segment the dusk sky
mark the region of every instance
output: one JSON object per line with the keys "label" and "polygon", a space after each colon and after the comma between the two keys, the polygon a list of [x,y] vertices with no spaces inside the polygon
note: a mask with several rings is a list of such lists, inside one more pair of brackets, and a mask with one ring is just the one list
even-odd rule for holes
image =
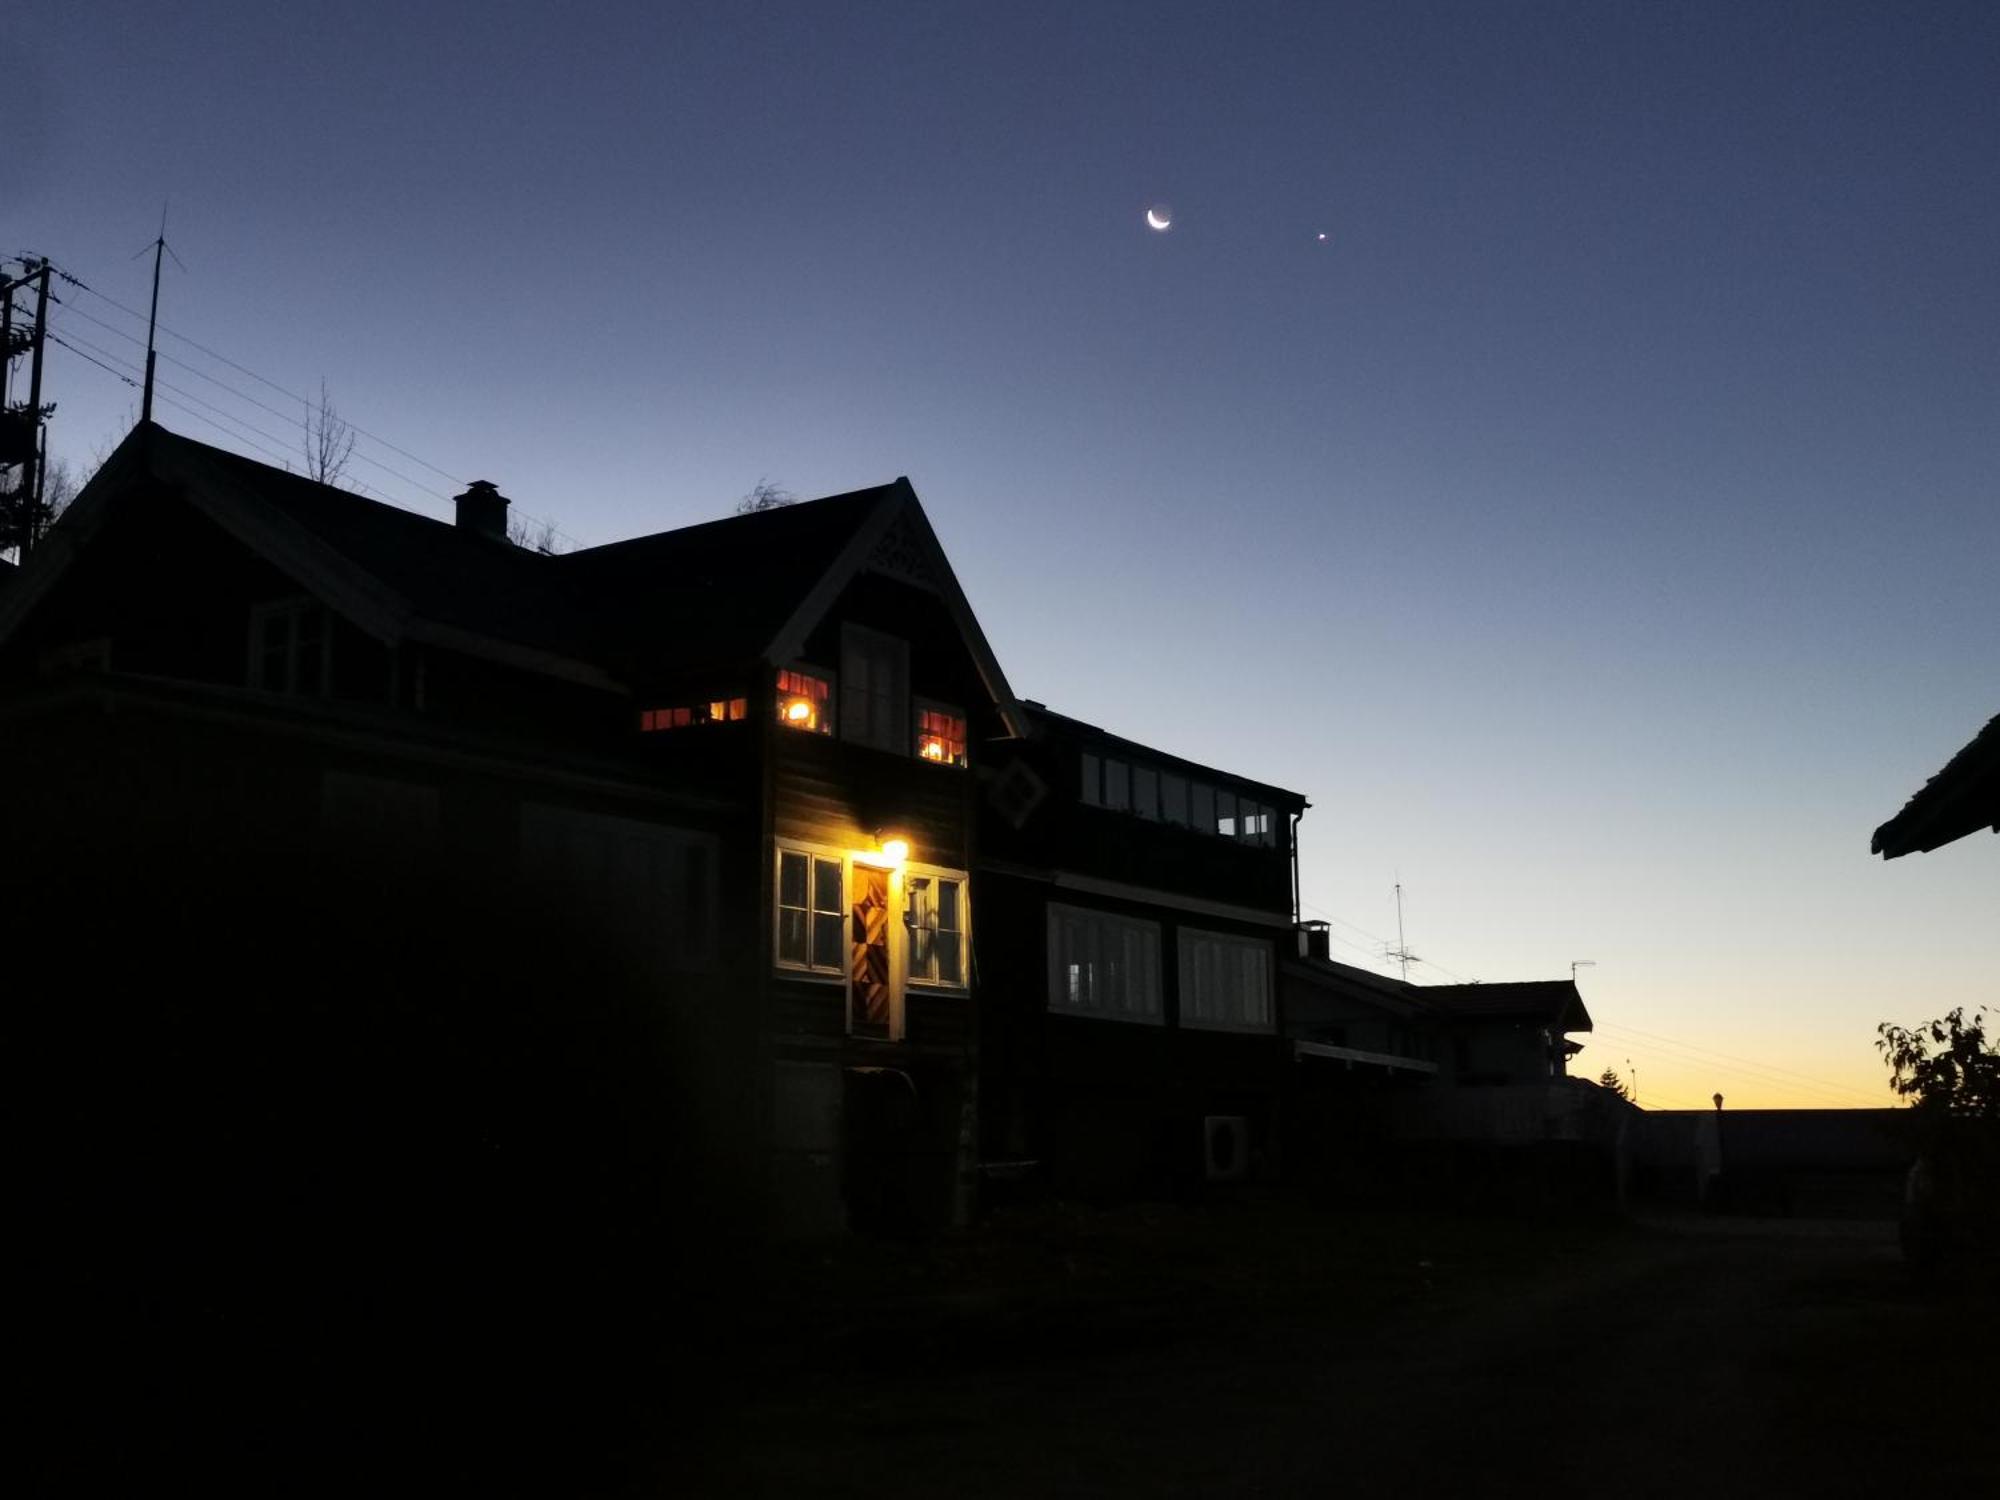
{"label": "dusk sky", "polygon": [[1017,692],[1121,734],[1310,796],[1302,834],[1305,914],[1334,920],[1335,956],[1386,972],[1400,879],[1414,980],[1578,978],[1597,1025],[1575,1069],[1635,1068],[1647,1107],[1887,1104],[1873,1028],[2000,999],[2000,838],[1881,863],[1868,837],[2000,707],[2000,7],[1989,4],[665,4],[185,5],[73,3],[7,11],[8,147],[0,159],[0,255],[44,254],[112,302],[59,282],[51,446],[81,472],[131,424],[138,392],[82,356],[136,368],[155,232],[167,207],[161,322],[207,349],[163,337],[164,424],[201,441],[297,456],[297,394],[327,389],[366,439],[349,474],[379,497],[440,517],[459,481],[483,477],[584,546],[719,517],[762,478],[809,498],[909,475]]}

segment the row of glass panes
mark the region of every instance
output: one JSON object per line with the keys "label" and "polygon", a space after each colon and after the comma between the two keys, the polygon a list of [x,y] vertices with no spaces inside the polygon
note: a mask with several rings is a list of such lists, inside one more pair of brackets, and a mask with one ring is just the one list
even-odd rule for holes
{"label": "row of glass panes", "polygon": [[1277,815],[1273,809],[1228,789],[1205,784],[1156,767],[1084,752],[1081,757],[1081,800],[1086,804],[1265,847],[1275,847]]}
{"label": "row of glass panes", "polygon": [[645,709],[640,712],[640,727],[642,732],[656,732],[702,724],[741,721],[747,716],[747,698],[736,698],[665,708]]}

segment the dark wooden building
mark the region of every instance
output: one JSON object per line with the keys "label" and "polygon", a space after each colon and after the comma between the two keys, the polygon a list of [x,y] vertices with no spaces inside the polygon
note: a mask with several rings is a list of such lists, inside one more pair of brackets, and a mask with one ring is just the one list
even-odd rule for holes
{"label": "dark wooden building", "polygon": [[981,945],[981,1154],[991,1170],[1033,1171],[1061,1193],[1171,1192],[1212,1177],[1232,1178],[1277,1169],[1279,1107],[1289,1067],[1278,1021],[1277,962],[1293,945],[1295,828],[1308,803],[1296,793],[1190,762],[1030,703],[1027,736],[990,750],[977,876],[984,920],[1007,941]]}
{"label": "dark wooden building", "polygon": [[[220,1100],[252,1075],[284,1097],[257,1038],[332,1089],[317,1060],[339,1054],[364,1093],[375,1087],[362,1058],[425,1057],[431,1072],[399,1101],[410,1141],[441,1130],[469,1154],[520,1152],[551,1179],[645,1181],[690,1204],[687,1235],[948,1223],[966,1214],[974,1153],[974,759],[1026,727],[908,482],[554,557],[510,545],[500,492],[478,483],[458,498],[457,525],[429,520],[141,425],[0,595],[0,768],[11,890],[61,928],[68,959],[21,971],[192,1063]],[[148,949],[148,982],[192,997],[169,1016],[137,1000],[127,945]]]}

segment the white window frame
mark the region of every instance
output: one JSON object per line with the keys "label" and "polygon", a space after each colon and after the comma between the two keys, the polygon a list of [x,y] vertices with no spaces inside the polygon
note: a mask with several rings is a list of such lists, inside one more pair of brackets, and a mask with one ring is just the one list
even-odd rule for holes
{"label": "white window frame", "polygon": [[1272,943],[1266,939],[1183,926],[1178,929],[1178,973],[1179,1025],[1184,1029],[1270,1034],[1276,1031]]}
{"label": "white window frame", "polygon": [[[837,688],[840,700],[837,729],[839,737],[850,742],[906,756],[913,754],[908,642],[890,634],[848,622],[842,626],[841,670]],[[878,667],[890,677],[886,687],[875,682]]]}
{"label": "white window frame", "polygon": [[[972,954],[972,919],[970,907],[970,880],[966,871],[927,865],[907,864],[895,873],[897,889],[892,894],[903,912],[904,930],[900,968],[901,976],[907,985],[931,992],[960,994],[969,992]],[[927,978],[917,974],[914,961],[915,930],[909,919],[912,912],[909,903],[912,877],[934,881],[942,880],[954,882],[958,887],[958,932],[960,936],[959,979],[955,981]],[[892,965],[892,978],[897,966]]]}
{"label": "white window frame", "polygon": [[[851,888],[849,859],[843,850],[803,841],[775,839],[772,857],[773,882],[770,918],[772,966],[778,972],[788,976],[845,984],[849,979],[852,916],[848,906]],[[781,949],[783,859],[787,853],[807,858],[806,918],[808,962],[802,963],[784,958]],[[818,861],[834,864],[840,871],[840,939],[833,964],[819,964],[811,961],[814,928],[818,918],[825,914],[816,905]]]}
{"label": "white window frame", "polygon": [[[1161,924],[1100,909],[1051,902],[1047,908],[1048,1014],[1157,1026],[1166,1024],[1161,975]],[[1064,943],[1065,923],[1087,929],[1091,964],[1109,961],[1098,958],[1115,939],[1120,961],[1129,965],[1132,954],[1139,953],[1135,976],[1140,993],[1136,1007],[1128,997],[1123,1003],[1072,1004],[1069,999],[1068,969],[1079,959]]]}

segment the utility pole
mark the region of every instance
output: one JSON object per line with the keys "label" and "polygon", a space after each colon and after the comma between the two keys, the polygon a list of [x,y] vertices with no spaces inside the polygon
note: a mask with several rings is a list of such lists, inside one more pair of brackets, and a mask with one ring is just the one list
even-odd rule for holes
{"label": "utility pole", "polygon": [[[12,362],[26,353],[30,360],[29,400],[20,407],[0,398],[0,468],[15,468],[14,486],[0,494],[0,516],[6,534],[0,548],[12,546],[21,561],[40,536],[45,487],[45,421],[55,408],[41,403],[51,267],[46,258],[24,262],[19,276],[0,276],[0,289],[4,289],[4,312],[0,312],[0,359],[7,367],[4,395],[11,397]],[[37,289],[33,328],[25,335],[14,323],[15,292],[34,282]]]}

